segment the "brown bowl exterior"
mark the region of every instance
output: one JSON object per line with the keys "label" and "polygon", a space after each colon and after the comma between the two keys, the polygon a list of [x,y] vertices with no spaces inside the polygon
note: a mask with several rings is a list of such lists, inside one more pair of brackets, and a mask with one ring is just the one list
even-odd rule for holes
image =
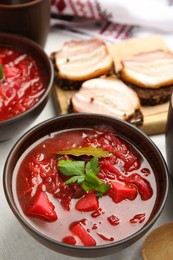
{"label": "brown bowl exterior", "polygon": [[[3,176],[3,182],[5,195],[10,207],[14,214],[27,232],[28,232],[38,241],[49,248],[55,251],[63,254],[82,258],[83,257],[100,257],[106,255],[112,254],[129,246],[142,237],[153,225],[163,210],[166,201],[168,190],[168,173],[166,164],[162,155],[153,142],[142,132],[130,124],[112,117],[97,115],[99,114],[82,114],[73,114],[61,116],[48,120],[36,126],[26,133],[16,144],[11,151],[6,161]],[[27,222],[20,214],[14,202],[12,191],[12,181],[13,171],[17,161],[24,151],[32,144],[44,136],[56,131],[74,128],[86,128],[95,126],[97,125],[105,125],[109,127],[113,127],[118,133],[141,151],[142,153],[150,163],[155,175],[157,186],[157,195],[156,202],[149,220],[143,228],[134,234],[120,241],[99,246],[92,247],[67,245],[49,238],[41,234],[31,226]]]}
{"label": "brown bowl exterior", "polygon": [[27,37],[27,38],[31,39],[41,46],[41,48],[45,46],[49,30],[50,24],[50,14],[51,16],[50,7],[50,0],[38,0],[30,1],[18,0],[14,1],[10,0],[4,0],[0,2],[0,32],[16,34]]}
{"label": "brown bowl exterior", "polygon": [[18,48],[25,52],[30,53],[38,63],[40,66],[46,77],[45,78],[47,87],[46,90],[40,99],[36,104],[26,111],[25,112],[14,117],[3,121],[0,121],[0,141],[3,141],[9,139],[15,135],[15,133],[17,133],[21,132],[30,124],[36,119],[43,109],[48,101],[51,90],[53,83],[54,75],[53,66],[50,60],[47,55],[41,48],[41,47],[34,42],[24,37],[23,37],[16,35],[6,34],[0,33],[0,48],[3,47],[7,47]]}
{"label": "brown bowl exterior", "polygon": [[169,104],[169,107],[167,115],[167,120],[165,132],[165,141],[166,155],[167,161],[169,172],[169,174],[172,180],[173,180],[173,165],[172,161],[173,155],[173,92],[172,92]]}

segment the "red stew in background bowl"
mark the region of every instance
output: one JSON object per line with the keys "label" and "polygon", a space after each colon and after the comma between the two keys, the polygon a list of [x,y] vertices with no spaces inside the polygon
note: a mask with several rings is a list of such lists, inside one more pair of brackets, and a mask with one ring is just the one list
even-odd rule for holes
{"label": "red stew in background bowl", "polygon": [[29,223],[42,233],[51,238],[67,244],[83,246],[90,246],[101,245],[122,240],[140,230],[146,223],[150,217],[152,211],[156,200],[156,181],[152,169],[144,156],[132,145],[120,136],[111,127],[110,129],[102,126],[98,126],[93,128],[77,129],[69,129],[53,133],[43,138],[27,149],[18,162],[15,169],[15,173],[13,177],[13,192],[16,203],[22,215],[26,218]]}
{"label": "red stew in background bowl", "polygon": [[32,107],[40,98],[44,92],[46,88],[44,81],[44,76],[42,72],[35,59],[30,54],[12,47],[8,48],[8,47],[4,48],[0,47],[0,63],[2,68],[3,74],[3,78],[0,82],[0,121],[8,119],[20,114],[25,111]]}

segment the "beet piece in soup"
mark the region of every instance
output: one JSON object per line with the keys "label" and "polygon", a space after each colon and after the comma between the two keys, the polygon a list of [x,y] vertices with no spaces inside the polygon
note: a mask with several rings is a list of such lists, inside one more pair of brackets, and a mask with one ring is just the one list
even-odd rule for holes
{"label": "beet piece in soup", "polygon": [[[67,244],[86,246],[92,246],[115,242],[133,234],[142,228],[149,218],[155,202],[156,196],[156,183],[154,175],[148,162],[139,151],[125,140],[120,137],[113,129],[108,129],[105,127],[96,127],[92,129],[76,129],[57,132],[43,138],[29,149],[25,153],[19,161],[16,167],[13,182],[13,190],[16,202],[21,212],[27,220],[32,225],[41,232],[54,239]],[[43,201],[40,208],[39,199]]]}

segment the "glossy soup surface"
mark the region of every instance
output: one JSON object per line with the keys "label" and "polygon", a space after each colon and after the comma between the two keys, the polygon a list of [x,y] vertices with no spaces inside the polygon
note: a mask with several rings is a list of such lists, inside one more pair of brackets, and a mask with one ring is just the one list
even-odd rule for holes
{"label": "glossy soup surface", "polygon": [[[142,228],[149,218],[156,199],[156,185],[154,175],[150,166],[142,154],[115,133],[114,130],[103,127],[91,129],[75,129],[54,133],[44,138],[31,147],[20,159],[16,167],[13,179],[13,190],[15,199],[18,207],[21,213],[36,229],[54,239],[65,243],[92,246],[115,242],[129,236]],[[101,195],[95,190],[85,191],[81,185],[76,182],[69,184],[64,183],[71,177],[63,175],[57,162],[61,160],[79,161],[90,162],[95,155],[84,155],[76,156],[69,154],[63,154],[63,151],[71,151],[83,147],[99,147],[110,154],[102,157],[97,156],[99,169],[97,176],[101,182],[109,186],[109,190],[105,193]],[[48,203],[50,211],[45,212],[40,206],[38,202],[40,198],[42,206],[45,202],[45,197]]]}
{"label": "glossy soup surface", "polygon": [[4,48],[0,48],[0,63],[3,68],[4,79],[0,81],[0,120],[4,120],[15,116],[27,110],[33,106],[40,98],[45,90],[46,87],[43,73],[37,63],[35,59],[30,55],[19,50],[15,49]]}

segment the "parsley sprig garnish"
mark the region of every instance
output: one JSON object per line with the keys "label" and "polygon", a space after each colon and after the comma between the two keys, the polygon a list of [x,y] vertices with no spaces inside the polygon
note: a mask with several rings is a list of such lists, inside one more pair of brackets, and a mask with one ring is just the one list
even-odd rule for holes
{"label": "parsley sprig garnish", "polygon": [[93,157],[89,162],[85,163],[85,161],[60,160],[58,161],[58,165],[60,168],[61,173],[67,176],[72,176],[64,183],[68,184],[76,182],[80,185],[81,185],[84,190],[87,191],[95,190],[97,192],[98,196],[100,196],[104,194],[109,190],[110,186],[109,184],[106,184],[100,180],[97,176],[100,170],[100,168],[98,165],[98,157]]}

